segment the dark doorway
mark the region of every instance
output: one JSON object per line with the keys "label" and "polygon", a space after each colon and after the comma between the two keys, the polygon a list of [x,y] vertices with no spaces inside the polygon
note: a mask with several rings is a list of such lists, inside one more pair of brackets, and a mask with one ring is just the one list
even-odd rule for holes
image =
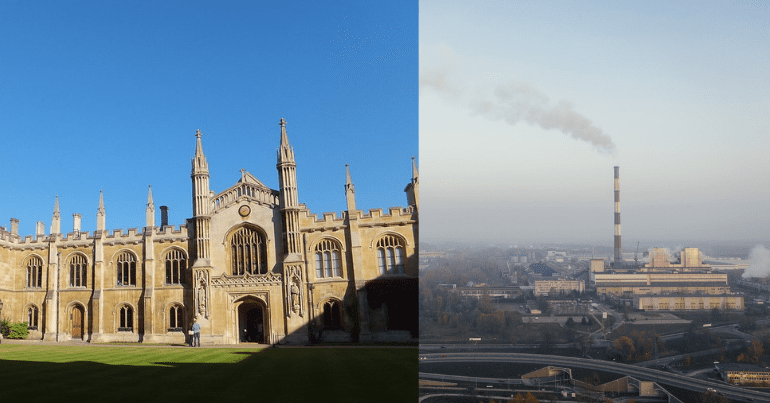
{"label": "dark doorway", "polygon": [[261,305],[254,302],[245,302],[238,307],[239,342],[261,343],[265,343],[264,313]]}
{"label": "dark doorway", "polygon": [[72,310],[71,317],[71,321],[72,339],[83,339],[83,310],[80,306],[76,306]]}
{"label": "dark doorway", "polygon": [[324,304],[323,311],[323,318],[324,328],[329,329],[341,329],[340,301],[329,301]]}

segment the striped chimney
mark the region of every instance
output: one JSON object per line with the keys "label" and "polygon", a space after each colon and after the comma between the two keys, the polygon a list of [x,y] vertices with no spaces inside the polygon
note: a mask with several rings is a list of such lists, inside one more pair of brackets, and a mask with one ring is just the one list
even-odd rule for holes
{"label": "striped chimney", "polygon": [[615,165],[614,170],[614,212],[615,210],[614,219],[615,228],[614,241],[614,262],[615,266],[619,266],[622,262],[621,231],[620,212],[619,203],[619,167]]}

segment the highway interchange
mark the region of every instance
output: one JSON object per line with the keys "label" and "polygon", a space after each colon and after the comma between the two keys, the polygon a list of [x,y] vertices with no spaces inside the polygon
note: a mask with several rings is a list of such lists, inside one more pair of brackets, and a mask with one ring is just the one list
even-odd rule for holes
{"label": "highway interchange", "polygon": [[[697,379],[685,376],[643,367],[608,361],[548,355],[513,353],[496,353],[484,352],[462,353],[445,352],[441,353],[422,353],[426,350],[421,347],[420,364],[439,363],[464,363],[473,362],[492,363],[496,362],[541,364],[545,366],[556,366],[570,368],[582,368],[609,372],[631,376],[641,380],[647,380],[692,391],[696,393],[701,393],[711,388],[731,399],[748,402],[770,402],[770,393],[761,392],[719,382]],[[435,375],[420,372],[420,379],[436,379]],[[491,382],[491,378],[480,378],[480,382]]]}

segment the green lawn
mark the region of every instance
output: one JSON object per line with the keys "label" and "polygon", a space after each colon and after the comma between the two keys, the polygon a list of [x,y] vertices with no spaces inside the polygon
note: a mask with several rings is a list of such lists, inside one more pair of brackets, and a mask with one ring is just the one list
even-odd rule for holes
{"label": "green lawn", "polygon": [[200,349],[186,348],[93,346],[45,346],[2,344],[0,348],[0,394],[5,402],[17,397],[30,401],[107,401],[111,402],[144,401],[194,402],[234,401],[287,402],[322,402],[417,401],[418,348],[361,348],[325,347],[251,349],[223,348]]}

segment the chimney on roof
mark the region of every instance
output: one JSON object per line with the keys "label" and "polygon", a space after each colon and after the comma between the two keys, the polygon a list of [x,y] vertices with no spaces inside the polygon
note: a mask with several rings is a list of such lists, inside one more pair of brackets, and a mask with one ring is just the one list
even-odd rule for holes
{"label": "chimney on roof", "polygon": [[161,228],[168,226],[168,206],[160,206],[161,214]]}
{"label": "chimney on roof", "polygon": [[10,233],[14,235],[18,235],[18,228],[19,220],[15,218],[11,218],[10,221]]}
{"label": "chimney on roof", "polygon": [[76,235],[77,234],[81,231],[81,218],[82,218],[81,214],[75,213],[73,213],[73,231]]}

